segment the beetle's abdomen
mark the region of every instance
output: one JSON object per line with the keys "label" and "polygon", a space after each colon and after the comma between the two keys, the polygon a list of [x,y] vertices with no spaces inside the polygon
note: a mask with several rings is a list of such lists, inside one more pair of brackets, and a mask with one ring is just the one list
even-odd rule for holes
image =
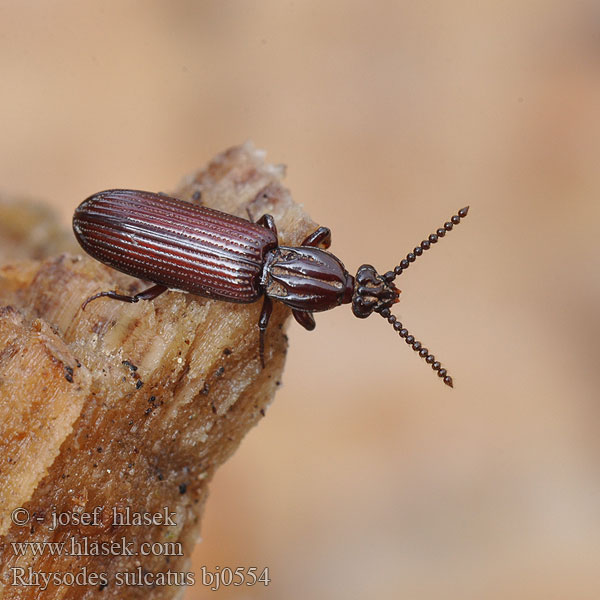
{"label": "beetle's abdomen", "polygon": [[128,190],[108,190],[91,196],[76,209],[73,219],[73,229],[82,248],[94,258],[124,273],[168,287],[215,299],[237,302],[253,302],[261,295],[260,278],[266,251],[278,246],[276,235],[268,229],[238,217],[176,199],[147,192]]}

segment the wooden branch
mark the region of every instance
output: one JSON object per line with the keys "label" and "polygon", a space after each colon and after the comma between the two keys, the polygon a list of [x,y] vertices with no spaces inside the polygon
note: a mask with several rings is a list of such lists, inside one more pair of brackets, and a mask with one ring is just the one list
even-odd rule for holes
{"label": "wooden branch", "polygon": [[[0,545],[0,559],[4,598],[92,598],[103,588],[103,598],[173,598],[182,590],[174,586],[119,586],[117,573],[153,574],[147,582],[168,573],[181,574],[189,570],[188,560],[198,535],[208,484],[218,466],[235,451],[246,432],[261,419],[280,382],[287,345],[284,327],[290,311],[281,305],[275,307],[266,338],[266,368],[260,369],[257,323],[261,304],[241,305],[213,301],[172,291],[153,301],[129,305],[101,298],[81,310],[82,301],[95,292],[117,288],[133,294],[148,285],[113,271],[84,255],[63,254],[40,261],[29,260],[0,267],[0,354]],[[205,169],[187,177],[173,195],[256,220],[266,211],[275,217],[283,244],[296,244],[315,227],[280,184],[285,169],[263,163],[263,154],[247,143],[217,156]],[[11,543],[31,541],[67,543],[120,542],[123,538],[138,550],[143,542],[180,543],[185,556],[72,556],[63,552],[56,556],[18,556]],[[39,587],[14,586],[16,576],[29,577],[33,572],[87,574],[88,585],[57,585],[52,581],[42,593]],[[176,525],[115,526],[113,517],[142,512],[164,514],[166,506]],[[53,514],[80,515],[104,508],[95,523],[53,527]],[[12,511],[23,506],[30,518],[23,527],[11,521]],[[107,581],[92,578],[92,574],[105,574]]]}

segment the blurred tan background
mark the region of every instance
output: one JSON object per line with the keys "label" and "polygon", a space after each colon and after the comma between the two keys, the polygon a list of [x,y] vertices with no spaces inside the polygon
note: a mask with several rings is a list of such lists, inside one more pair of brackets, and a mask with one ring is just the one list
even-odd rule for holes
{"label": "blurred tan background", "polygon": [[288,164],[287,185],[315,220],[333,228],[333,250],[352,271],[367,261],[386,271],[465,203],[472,205],[468,219],[398,280],[404,293],[395,313],[449,367],[456,389],[448,390],[381,319],[356,320],[347,308],[318,315],[314,333],[290,325],[290,350],[283,385],[265,419],[215,477],[206,511],[202,539],[193,557],[197,580],[202,567],[270,567],[271,585],[210,591],[198,583],[185,598],[348,599],[595,599],[600,597],[600,506],[598,357],[600,144],[600,9],[592,3],[525,0],[487,3],[427,1],[233,1],[7,2],[0,0],[0,189],[39,198],[56,206],[68,224],[73,208],[90,193],[114,186],[165,191],[226,147],[251,138],[276,163]]}

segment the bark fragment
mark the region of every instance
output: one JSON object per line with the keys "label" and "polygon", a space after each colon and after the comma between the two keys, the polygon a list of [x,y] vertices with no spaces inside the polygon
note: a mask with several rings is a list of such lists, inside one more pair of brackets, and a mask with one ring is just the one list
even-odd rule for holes
{"label": "bark fragment", "polygon": [[[161,586],[121,587],[114,580],[118,572],[183,573],[188,569],[188,559],[197,537],[207,486],[217,467],[236,449],[246,432],[261,419],[281,377],[287,345],[284,327],[290,312],[282,305],[276,306],[267,332],[265,369],[260,369],[257,323],[262,302],[246,305],[217,302],[177,292],[167,292],[155,300],[131,305],[106,299],[94,301],[81,311],[82,300],[99,291],[117,288],[135,294],[148,284],[118,273],[85,256],[64,254],[40,261],[25,261],[0,267],[0,306],[13,306],[0,312],[0,352],[12,353],[10,340],[26,353],[0,360],[0,395],[0,416],[7,417],[0,425],[13,433],[0,455],[20,452],[37,465],[29,473],[26,486],[17,484],[19,475],[2,464],[2,478],[10,476],[11,486],[0,494],[0,513],[4,521],[18,505],[43,518],[22,527],[12,524],[0,540],[0,561],[5,598],[89,598],[102,588],[105,598],[174,598],[181,588]],[[282,187],[283,168],[264,164],[263,154],[247,143],[217,156],[206,168],[186,178],[173,195],[254,220],[267,211],[275,217],[282,244],[296,244],[315,227]],[[9,542],[26,541],[80,542],[85,538],[89,542],[110,542],[124,538],[138,549],[143,542],[181,542],[184,556],[68,556],[17,556]],[[41,572],[105,573],[109,584],[67,587],[50,584],[45,591],[11,585],[15,567]],[[163,513],[166,506],[175,515],[176,525],[115,526],[114,513],[140,512]],[[52,531],[51,512],[89,513],[102,506],[100,524],[59,527]],[[53,435],[33,436],[32,410],[40,423],[53,423]],[[20,378],[9,384],[20,388],[17,395],[3,380],[20,367]],[[54,390],[51,403],[40,389],[43,381]],[[21,446],[14,419],[21,414]],[[30,366],[36,351],[47,357]],[[68,364],[73,383],[59,369]],[[9,419],[11,402],[18,410]]]}

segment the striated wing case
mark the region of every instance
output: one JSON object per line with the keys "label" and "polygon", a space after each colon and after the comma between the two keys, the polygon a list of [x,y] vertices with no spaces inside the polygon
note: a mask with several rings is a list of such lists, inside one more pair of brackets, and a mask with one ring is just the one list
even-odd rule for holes
{"label": "striated wing case", "polygon": [[259,284],[265,252],[277,246],[277,236],[266,228],[238,217],[176,199],[148,192],[129,190],[108,190],[89,197],[76,209],[73,219],[73,229],[79,242],[86,252],[98,260],[122,272],[172,288],[215,299],[244,303],[255,301],[262,293]]}

